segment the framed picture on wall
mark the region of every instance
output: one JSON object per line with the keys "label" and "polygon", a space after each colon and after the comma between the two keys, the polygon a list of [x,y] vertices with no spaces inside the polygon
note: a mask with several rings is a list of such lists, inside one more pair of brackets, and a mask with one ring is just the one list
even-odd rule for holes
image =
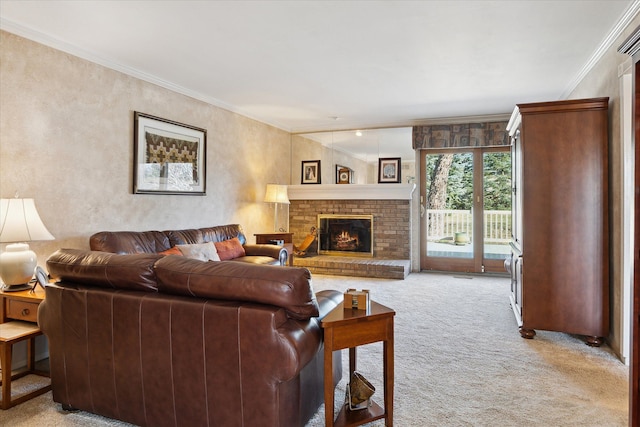
{"label": "framed picture on wall", "polygon": [[134,155],[133,188],[135,194],[206,195],[206,129],[196,127],[153,116],[138,112],[134,112]]}
{"label": "framed picture on wall", "polygon": [[378,183],[401,183],[401,158],[397,158],[379,158],[378,173]]}
{"label": "framed picture on wall", "polygon": [[350,168],[336,164],[336,184],[348,184],[353,183],[353,170]]}
{"label": "framed picture on wall", "polygon": [[301,184],[321,184],[321,160],[313,160],[311,161],[302,161],[301,180]]}

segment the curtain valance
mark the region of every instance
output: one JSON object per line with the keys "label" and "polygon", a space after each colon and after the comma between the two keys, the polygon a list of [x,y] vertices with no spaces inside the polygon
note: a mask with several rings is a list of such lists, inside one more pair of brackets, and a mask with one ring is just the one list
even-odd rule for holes
{"label": "curtain valance", "polygon": [[418,126],[413,126],[413,149],[434,148],[454,148],[477,147],[506,146],[510,145],[510,140],[506,129],[508,121],[500,122],[473,123],[461,124]]}

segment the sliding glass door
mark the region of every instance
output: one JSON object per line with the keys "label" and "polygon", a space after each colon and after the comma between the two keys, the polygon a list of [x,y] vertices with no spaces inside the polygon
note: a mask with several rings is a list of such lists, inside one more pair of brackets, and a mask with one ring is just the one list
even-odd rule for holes
{"label": "sliding glass door", "polygon": [[421,270],[431,270],[476,272],[504,272],[504,260],[509,254],[509,244],[511,233],[511,189],[510,154],[507,148],[475,148],[462,150],[423,150],[421,158],[421,225]]}

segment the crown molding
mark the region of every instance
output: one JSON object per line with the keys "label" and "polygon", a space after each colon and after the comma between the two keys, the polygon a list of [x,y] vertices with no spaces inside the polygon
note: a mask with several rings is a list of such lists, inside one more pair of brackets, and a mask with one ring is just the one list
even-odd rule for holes
{"label": "crown molding", "polygon": [[575,90],[578,85],[595,66],[636,16],[640,11],[640,0],[635,0],[627,9],[602,42],[586,63],[565,89],[559,99],[566,99]]}

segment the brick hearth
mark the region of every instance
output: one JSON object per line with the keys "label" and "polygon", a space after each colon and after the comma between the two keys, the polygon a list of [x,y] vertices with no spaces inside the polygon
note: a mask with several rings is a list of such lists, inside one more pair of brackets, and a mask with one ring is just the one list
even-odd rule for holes
{"label": "brick hearth", "polygon": [[308,268],[314,274],[321,274],[379,278],[400,279],[405,279],[410,272],[410,260],[393,260],[366,258],[331,256],[320,255],[319,256],[297,257],[294,258],[294,266],[299,266]]}

